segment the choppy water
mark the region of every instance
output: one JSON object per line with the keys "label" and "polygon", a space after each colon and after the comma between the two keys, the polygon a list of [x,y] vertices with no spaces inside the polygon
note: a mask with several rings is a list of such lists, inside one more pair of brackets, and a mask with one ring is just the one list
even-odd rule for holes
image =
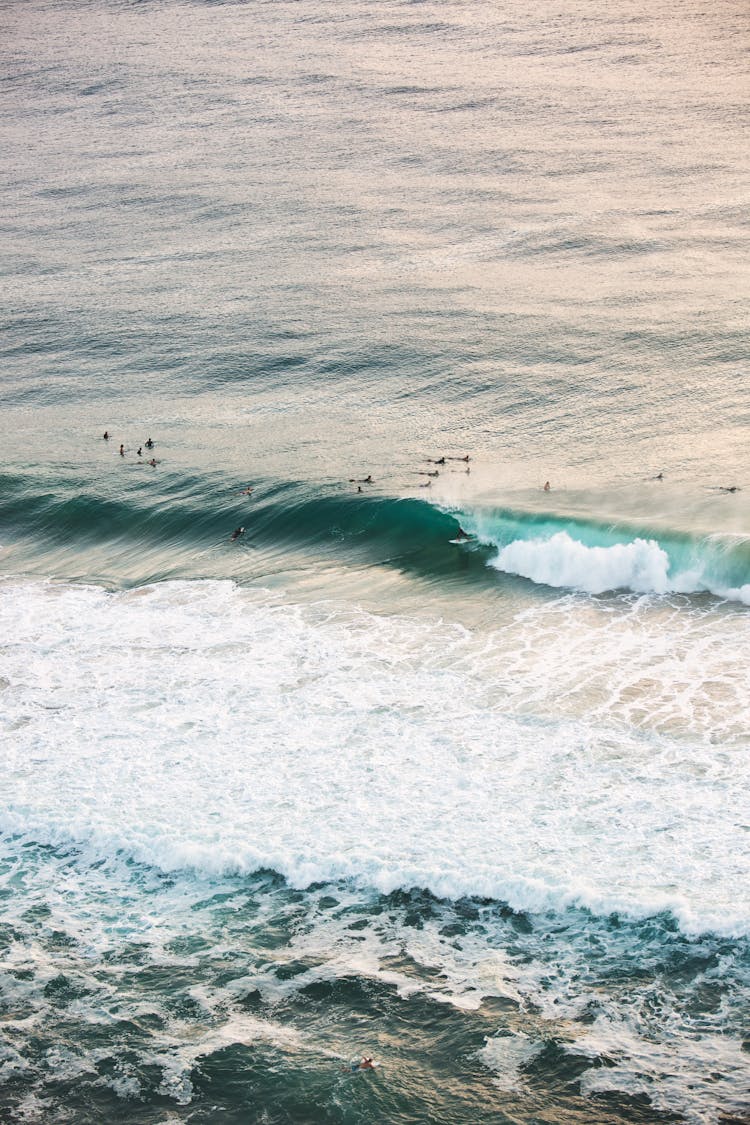
{"label": "choppy water", "polygon": [[[24,1122],[690,1123],[730,1125],[750,1120],[750,806],[748,799],[750,580],[746,11],[740,6],[454,3],[91,3],[31,2],[1,5],[2,447],[0,493],[0,1119]],[[352,1074],[349,1061],[374,1054],[377,1071]]]}

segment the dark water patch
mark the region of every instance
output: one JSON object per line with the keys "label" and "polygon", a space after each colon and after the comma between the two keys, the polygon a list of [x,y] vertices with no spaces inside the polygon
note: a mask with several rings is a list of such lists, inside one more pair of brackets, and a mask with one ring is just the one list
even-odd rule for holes
{"label": "dark water patch", "polygon": [[593,1068],[609,1065],[609,1061],[600,1056],[594,1059],[568,1051],[564,1042],[549,1040],[544,1045],[542,1050],[529,1062],[522,1065],[524,1076],[532,1085],[539,1081],[545,1088],[550,1081],[562,1087],[571,1086],[576,1083],[585,1072]]}
{"label": "dark water patch", "polygon": [[367,38],[381,36],[385,39],[398,39],[403,37],[423,35],[442,35],[456,31],[456,25],[442,21],[409,22],[405,21],[401,23],[390,23],[370,24],[356,37],[358,38],[362,35]]}
{"label": "dark water patch", "polygon": [[685,1120],[682,1114],[672,1113],[656,1109],[652,1101],[647,1094],[631,1094],[621,1091],[605,1091],[594,1094],[594,1099],[601,1107],[601,1112],[610,1114],[617,1120],[632,1122],[636,1125],[648,1125],[662,1123],[666,1125],[678,1125]]}
{"label": "dark water patch", "polygon": [[84,97],[92,97],[101,94],[106,94],[120,91],[126,88],[126,83],[120,79],[109,79],[100,81],[80,88],[78,92],[79,96]]}
{"label": "dark water patch", "polygon": [[601,258],[612,260],[633,256],[663,253],[671,248],[666,240],[642,237],[638,239],[624,240],[609,236],[598,235],[592,232],[579,234],[544,231],[514,237],[508,248],[508,257],[559,256]]}
{"label": "dark water patch", "polygon": [[457,89],[455,86],[419,86],[403,84],[401,85],[387,86],[382,88],[381,92],[386,95],[390,96],[405,97],[409,98],[423,96],[433,96],[437,94],[446,94]]}

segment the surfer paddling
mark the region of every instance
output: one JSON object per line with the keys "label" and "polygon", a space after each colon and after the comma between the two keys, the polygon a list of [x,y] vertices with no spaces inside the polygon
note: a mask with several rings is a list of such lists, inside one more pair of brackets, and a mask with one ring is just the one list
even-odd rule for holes
{"label": "surfer paddling", "polygon": [[342,1071],[354,1073],[364,1070],[375,1070],[375,1065],[372,1057],[363,1056],[360,1060],[352,1062],[349,1067],[342,1067]]}
{"label": "surfer paddling", "polygon": [[239,527],[233,531],[230,537],[230,542],[232,542],[244,535],[245,529],[244,527]]}
{"label": "surfer paddling", "polygon": [[366,478],[356,479],[358,478],[349,478],[349,483],[365,484],[370,484],[374,483],[372,476],[369,473]]}

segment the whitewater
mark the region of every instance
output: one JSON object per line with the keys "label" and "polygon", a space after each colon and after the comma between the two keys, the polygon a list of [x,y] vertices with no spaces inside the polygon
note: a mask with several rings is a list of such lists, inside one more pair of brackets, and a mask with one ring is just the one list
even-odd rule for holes
{"label": "whitewater", "polygon": [[[20,1125],[422,1125],[742,1125],[750,1119],[750,680],[750,482],[748,475],[747,17],[738,5],[659,0],[616,7],[422,0],[159,0],[31,0],[1,6],[0,347],[0,1119]],[[373,1072],[351,1070],[364,1054],[378,1061]]]}
{"label": "whitewater", "polygon": [[489,896],[524,911],[582,905],[599,914],[619,911],[637,918],[669,910],[687,932],[748,936],[750,917],[735,894],[748,875],[746,810],[734,797],[749,783],[742,736],[750,719],[750,692],[733,674],[750,640],[748,618],[740,617],[733,648],[725,642],[726,615],[709,611],[695,618],[646,599],[600,606],[569,597],[524,612],[504,627],[473,634],[462,627],[379,616],[324,603],[303,608],[271,595],[217,582],[167,583],[123,593],[50,584],[13,585],[0,586],[0,621],[8,643],[2,659],[3,725],[13,751],[7,756],[2,830],[49,844],[76,843],[105,855],[123,854],[169,871],[184,868],[221,875],[272,867],[296,886],[351,877],[386,893],[400,887],[424,887],[440,897]]}

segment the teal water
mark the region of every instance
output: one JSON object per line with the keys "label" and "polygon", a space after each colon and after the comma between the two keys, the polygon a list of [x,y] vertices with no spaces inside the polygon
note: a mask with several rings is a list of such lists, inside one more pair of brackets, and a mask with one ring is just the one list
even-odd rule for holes
{"label": "teal water", "polygon": [[[0,364],[4,419],[0,491],[0,1120],[27,1122],[223,1122],[688,1123],[735,1125],[750,1115],[748,829],[750,526],[747,471],[747,89],[744,9],[668,3],[607,8],[450,2],[152,3],[34,0],[2,5]],[[375,1072],[351,1072],[362,1054],[376,1057]]]}

